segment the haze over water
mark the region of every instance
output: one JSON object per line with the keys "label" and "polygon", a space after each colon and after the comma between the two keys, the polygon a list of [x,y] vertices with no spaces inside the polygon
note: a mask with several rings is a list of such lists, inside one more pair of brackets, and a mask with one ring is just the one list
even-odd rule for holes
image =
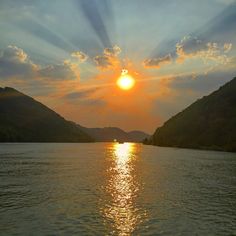
{"label": "haze over water", "polygon": [[236,153],[230,153],[154,147],[130,143],[95,143],[91,144],[0,144],[0,235],[194,235],[222,235],[236,235]]}

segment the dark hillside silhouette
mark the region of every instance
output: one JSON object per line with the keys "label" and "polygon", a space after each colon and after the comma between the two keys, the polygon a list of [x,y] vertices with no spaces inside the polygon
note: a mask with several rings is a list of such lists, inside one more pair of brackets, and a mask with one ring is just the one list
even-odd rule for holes
{"label": "dark hillside silhouette", "polygon": [[236,151],[236,78],[227,83],[216,91],[211,94],[200,99],[164,123],[164,125],[156,130],[152,138],[149,143],[156,145],[163,146],[190,148],[211,149],[215,150]]}

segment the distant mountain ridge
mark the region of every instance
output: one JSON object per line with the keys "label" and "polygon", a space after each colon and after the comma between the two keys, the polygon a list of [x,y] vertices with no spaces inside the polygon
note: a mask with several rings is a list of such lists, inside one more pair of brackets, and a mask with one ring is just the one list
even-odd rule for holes
{"label": "distant mountain ridge", "polygon": [[147,143],[160,146],[164,146],[188,148],[207,149],[227,151],[236,151],[236,78],[227,83],[216,91],[198,100],[184,110],[165,122],[163,126],[157,129],[150,140],[145,142]]}
{"label": "distant mountain ridge", "polygon": [[66,120],[61,116],[41,103],[13,88],[8,87],[4,88],[0,88],[0,142],[91,142],[95,141],[104,142],[112,141],[116,139],[123,142],[140,142],[145,138],[149,137],[149,135],[139,131],[126,132],[116,127],[100,128],[87,128]]}
{"label": "distant mountain ridge", "polygon": [[90,135],[90,136],[94,138],[95,141],[102,142],[111,142],[114,140],[120,141],[123,142],[142,142],[145,138],[149,138],[151,136],[150,135],[144,132],[140,131],[134,131],[126,132],[123,130],[119,128],[115,127],[94,128],[88,128],[80,126],[80,128]]}

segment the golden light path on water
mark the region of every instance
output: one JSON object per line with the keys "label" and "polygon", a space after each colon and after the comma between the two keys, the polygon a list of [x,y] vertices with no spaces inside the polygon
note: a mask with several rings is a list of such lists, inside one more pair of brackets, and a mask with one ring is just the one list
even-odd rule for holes
{"label": "golden light path on water", "polygon": [[103,213],[108,222],[112,222],[115,233],[119,235],[130,235],[141,222],[144,218],[144,214],[140,213],[140,209],[138,209],[135,203],[136,198],[138,193],[140,189],[140,184],[136,178],[134,166],[136,161],[137,156],[136,154],[137,144],[129,143],[125,143],[121,144],[117,143],[114,143],[111,149],[111,154],[112,158],[111,162],[111,166],[108,170],[108,183],[106,187],[105,185],[105,190],[110,197],[110,201],[104,206]]}

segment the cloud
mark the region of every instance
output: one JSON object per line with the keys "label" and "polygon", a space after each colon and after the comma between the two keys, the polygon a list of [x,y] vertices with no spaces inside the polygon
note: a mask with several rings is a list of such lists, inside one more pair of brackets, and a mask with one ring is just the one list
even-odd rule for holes
{"label": "cloud", "polygon": [[80,62],[84,62],[87,61],[88,57],[89,56],[84,53],[80,51],[74,51],[76,52],[72,52],[71,56],[75,58],[79,59]]}
{"label": "cloud", "polygon": [[78,102],[80,105],[89,106],[103,106],[107,103],[106,102],[103,98],[96,95],[95,95],[98,90],[99,92],[99,88],[89,88],[91,89],[87,89],[74,92],[66,94],[66,95],[62,97],[67,100],[70,104],[74,104],[78,105]]}
{"label": "cloud", "polygon": [[121,53],[121,50],[119,46],[116,45],[111,48],[105,48],[103,54],[104,55],[99,55],[94,57],[94,62],[96,63],[97,67],[103,70],[110,69],[116,67],[119,63],[118,55]]}
{"label": "cloud", "polygon": [[232,47],[232,44],[230,43],[225,43],[223,47],[224,51],[224,53],[229,53],[227,52],[231,51]]}
{"label": "cloud", "polygon": [[206,64],[209,61],[213,61],[219,64],[226,64],[229,62],[229,58],[226,54],[231,50],[233,44],[227,43],[221,46],[218,43],[210,42],[205,43],[197,38],[189,36],[185,36],[180,42],[176,44],[176,51],[177,57],[176,61],[179,63],[183,63],[185,60],[190,59],[199,58],[203,60]]}
{"label": "cloud", "polygon": [[[236,0],[214,0],[214,1],[223,3],[227,6],[222,8],[224,9],[213,17],[206,21],[205,25],[201,25],[196,29],[188,33],[195,36],[198,38],[207,40],[209,42],[221,42],[228,38],[234,38],[236,31],[235,23],[236,21]],[[175,50],[174,48],[176,44],[183,35],[181,31],[176,31],[174,35],[170,37],[162,39],[158,44],[151,52],[149,58],[153,58],[159,56],[163,56],[171,52],[172,57],[174,56]]]}
{"label": "cloud", "polygon": [[9,45],[8,47],[3,50],[0,51],[0,75],[1,77],[22,76],[27,76],[31,75],[37,71],[38,67],[38,66],[33,63],[29,58],[27,54],[21,49],[15,46]]}
{"label": "cloud", "polygon": [[109,57],[105,55],[101,55],[94,57],[94,60],[98,68],[102,69],[105,70],[103,69],[108,69],[113,66],[114,62],[113,63],[113,58]]}
{"label": "cloud", "polygon": [[91,89],[83,90],[75,92],[69,93],[64,96],[65,98],[70,100],[77,99],[87,98],[94,94],[98,89],[99,88],[93,88]]}
{"label": "cloud", "polygon": [[116,45],[111,48],[105,48],[104,51],[104,55],[109,56],[114,56],[114,57],[119,55],[121,52],[121,48],[118,46]]}
{"label": "cloud", "polygon": [[167,55],[163,57],[156,58],[146,59],[143,63],[144,67],[149,68],[155,68],[159,69],[160,68],[164,65],[169,64],[172,62],[172,58],[170,54]]}
{"label": "cloud", "polygon": [[27,54],[21,49],[15,46],[10,45],[3,51],[2,56],[3,58],[4,56],[5,60],[11,61],[17,63],[19,62],[22,63],[29,61],[28,58]]}
{"label": "cloud", "polygon": [[50,65],[38,71],[40,77],[51,78],[65,80],[77,79],[79,76],[79,72],[77,64],[73,63],[72,64],[69,60],[65,60],[62,64]]}
{"label": "cloud", "polygon": [[0,74],[1,78],[19,77],[24,79],[28,79],[32,78],[36,79],[41,78],[50,78],[64,80],[76,79],[79,78],[79,71],[78,64],[74,63],[69,60],[66,60],[60,64],[54,64],[43,67],[39,65],[32,62],[26,52],[22,49],[15,46],[9,45],[8,47],[0,51]]}
{"label": "cloud", "polygon": [[232,43],[223,43],[207,42],[196,37],[190,36],[186,36],[175,44],[175,51],[163,57],[156,57],[144,60],[143,64],[145,68],[155,68],[159,69],[164,65],[172,62],[179,63],[179,64],[183,63],[187,60],[194,59],[199,59],[203,60],[204,64],[209,64],[214,62],[214,66],[219,65],[225,65],[230,63],[231,59],[228,54],[232,49]]}

